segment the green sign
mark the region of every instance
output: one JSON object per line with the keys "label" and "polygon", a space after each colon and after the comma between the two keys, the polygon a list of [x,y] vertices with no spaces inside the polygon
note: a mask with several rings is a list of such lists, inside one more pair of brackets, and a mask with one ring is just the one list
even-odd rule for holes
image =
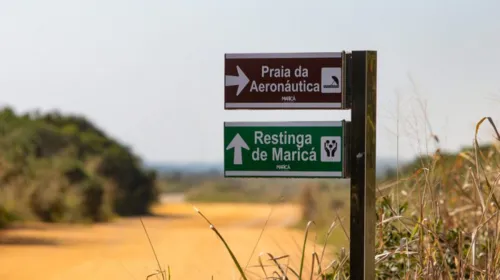
{"label": "green sign", "polygon": [[224,167],[225,177],[275,177],[344,178],[345,163],[344,154],[344,128],[345,121],[313,122],[224,122]]}

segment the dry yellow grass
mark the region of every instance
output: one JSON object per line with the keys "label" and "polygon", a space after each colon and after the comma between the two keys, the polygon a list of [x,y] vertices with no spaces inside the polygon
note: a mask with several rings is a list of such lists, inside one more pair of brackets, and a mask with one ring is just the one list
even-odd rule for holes
{"label": "dry yellow grass", "polygon": [[[144,279],[157,269],[157,265],[141,225],[139,218],[128,218],[109,224],[86,226],[77,226],[43,225],[37,228],[10,230],[0,234],[0,279],[96,279]],[[197,215],[190,204],[176,203],[155,207],[154,212],[160,216],[143,218],[145,224],[162,266],[170,266],[172,279],[210,279],[212,275],[217,279],[240,279],[237,270],[224,246],[201,217]],[[305,232],[284,228],[298,221],[300,213],[298,206],[287,204],[274,206],[262,204],[198,204],[197,206],[218,228],[244,267],[252,252],[271,209],[273,211],[263,235],[251,259],[250,265],[257,265],[259,252],[268,252],[276,257],[287,254],[291,255],[289,260],[293,267],[299,267],[300,248]],[[44,244],[4,245],[16,239],[28,242],[35,238],[41,243],[53,242],[58,244]],[[310,267],[313,242],[307,250],[306,269]],[[259,275],[258,280],[263,276],[260,268],[248,268],[250,277],[254,272]],[[265,260],[264,264],[272,264]]]}

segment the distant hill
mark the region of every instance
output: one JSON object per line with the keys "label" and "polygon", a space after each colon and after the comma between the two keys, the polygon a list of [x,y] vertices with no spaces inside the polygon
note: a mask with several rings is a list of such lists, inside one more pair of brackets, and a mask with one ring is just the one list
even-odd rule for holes
{"label": "distant hill", "polygon": [[[395,158],[380,158],[378,159],[377,160],[377,170],[376,172],[377,176],[384,176],[388,170],[395,169],[397,168],[398,160]],[[399,159],[399,163],[400,167],[410,162],[410,161],[402,159]]]}
{"label": "distant hill", "polygon": [[145,163],[145,167],[153,169],[160,173],[172,173],[176,172],[185,173],[221,173],[222,175],[223,169],[223,164],[215,163],[199,163],[195,162],[191,163],[160,163],[156,162],[156,163],[149,162]]}
{"label": "distant hill", "polygon": [[[218,173],[223,174],[223,163],[201,163],[197,162],[189,163],[161,162],[149,162],[144,165],[148,168],[154,169],[160,173],[180,173],[195,174],[212,173],[210,174]],[[397,159],[393,158],[377,158],[377,176],[384,175],[387,170],[390,169],[396,168],[397,164]],[[400,160],[400,165],[408,162]]]}

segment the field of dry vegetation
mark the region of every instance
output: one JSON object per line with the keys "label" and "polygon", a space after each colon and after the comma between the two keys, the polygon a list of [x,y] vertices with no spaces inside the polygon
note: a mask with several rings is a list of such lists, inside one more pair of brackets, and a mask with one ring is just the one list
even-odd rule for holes
{"label": "field of dry vegetation", "polygon": [[[378,182],[376,212],[377,216],[376,237],[376,274],[379,279],[496,279],[500,277],[499,265],[500,259],[499,207],[500,157],[500,135],[491,118],[484,118],[477,123],[474,145],[456,154],[443,153],[439,148],[431,154],[420,157]],[[321,250],[301,257],[312,265],[314,275],[300,275],[301,265],[284,270],[282,265],[275,264],[274,275],[279,279],[349,279],[349,258],[348,254],[349,234],[349,193],[344,184],[333,185],[324,181],[309,182],[300,184],[301,194],[299,200],[302,206],[303,221],[297,226],[305,230],[305,236],[315,236],[314,240],[328,247],[332,245],[337,256],[325,266],[319,266]],[[478,132],[483,125],[490,125],[495,133],[492,144],[482,145],[477,140]],[[439,144],[439,139],[434,137],[435,141]]]}
{"label": "field of dry vegetation", "polygon": [[[500,255],[499,211],[500,153],[500,135],[490,117],[478,121],[474,146],[457,154],[446,154],[437,149],[432,155],[420,157],[412,163],[401,168],[399,175],[379,183],[377,196],[376,269],[377,277],[381,279],[498,279],[500,275],[499,267]],[[332,262],[333,269],[325,279],[347,279],[349,262],[348,256],[340,256]],[[479,145],[476,134],[485,123],[492,126],[495,132],[493,145]],[[342,227],[342,223],[334,218],[333,228]]]}
{"label": "field of dry vegetation", "polygon": [[[400,168],[399,172],[379,182],[378,187],[376,212],[377,216],[376,239],[376,271],[378,279],[496,279],[500,277],[499,215],[500,149],[500,135],[491,118],[484,118],[477,123],[474,145],[456,154],[443,153],[438,149],[431,155],[420,157],[413,162]],[[349,214],[348,191],[342,186],[335,187],[323,182],[304,185],[301,198],[303,220],[302,227],[309,220],[315,222],[307,224],[305,235],[318,234],[320,241],[334,245],[338,256],[325,267],[316,266],[318,275],[324,279],[349,279],[349,261],[348,251],[349,237]],[[480,145],[477,139],[478,130],[485,124],[490,125],[495,133],[492,145]],[[286,275],[287,279],[310,279],[311,275],[305,277],[290,270],[286,273],[276,266],[275,275]],[[317,252],[310,256],[303,256],[313,262],[322,252]],[[293,269],[300,271],[300,266]]]}

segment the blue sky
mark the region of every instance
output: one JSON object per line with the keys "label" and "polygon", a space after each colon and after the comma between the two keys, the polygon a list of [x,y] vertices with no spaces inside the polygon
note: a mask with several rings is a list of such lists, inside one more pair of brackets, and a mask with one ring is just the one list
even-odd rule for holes
{"label": "blue sky", "polygon": [[[84,114],[110,134],[130,146],[145,159],[151,161],[208,162],[221,161],[223,156],[222,129],[224,121],[336,120],[349,118],[349,112],[329,111],[223,111],[223,53],[240,52],[322,52],[363,49],[378,50],[378,119],[377,154],[382,157],[396,157],[396,120],[399,119],[399,154],[404,158],[435,148],[431,145],[426,147],[424,107],[433,132],[441,138],[443,149],[455,150],[472,142],[476,122],[483,116],[490,116],[496,121],[500,121],[500,32],[499,1],[483,1],[472,4],[468,1],[212,1],[105,0],[94,1],[0,1],[0,105],[10,105],[20,112],[37,108],[45,110],[56,108],[64,112]],[[481,133],[481,141],[491,141],[491,130],[485,126]]]}

